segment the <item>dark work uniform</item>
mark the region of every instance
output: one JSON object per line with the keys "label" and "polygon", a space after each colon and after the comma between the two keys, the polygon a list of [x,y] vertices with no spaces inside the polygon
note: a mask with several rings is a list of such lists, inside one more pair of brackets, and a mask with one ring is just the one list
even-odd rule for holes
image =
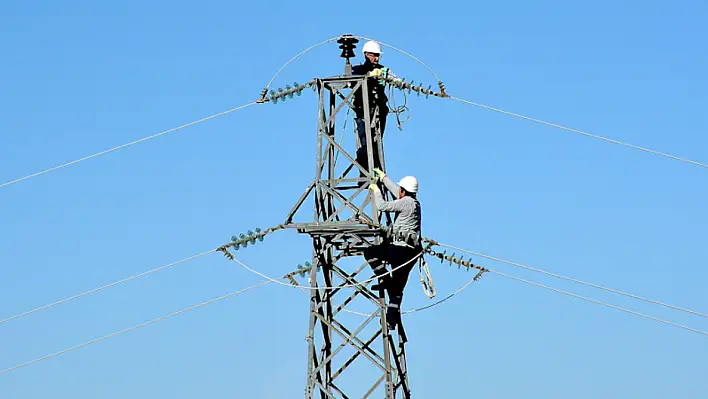
{"label": "dark work uniform", "polygon": [[[385,130],[386,118],[389,112],[387,104],[388,100],[385,91],[385,85],[380,83],[378,79],[371,78],[367,80],[370,118],[373,127],[378,123],[380,127],[381,137],[382,138]],[[360,141],[361,146],[357,151],[357,162],[361,164],[364,168],[368,169],[368,161],[367,146],[365,132],[365,119],[363,96],[362,91],[358,91],[354,96],[355,125],[355,129]],[[352,67],[352,73],[355,75],[364,75],[378,68],[383,68],[383,64],[373,63],[367,59],[364,63]],[[378,144],[373,141],[374,151],[374,167],[380,168],[378,149]],[[378,108],[378,116],[377,121],[373,119],[377,106]],[[374,140],[374,132],[372,129],[372,140]]]}

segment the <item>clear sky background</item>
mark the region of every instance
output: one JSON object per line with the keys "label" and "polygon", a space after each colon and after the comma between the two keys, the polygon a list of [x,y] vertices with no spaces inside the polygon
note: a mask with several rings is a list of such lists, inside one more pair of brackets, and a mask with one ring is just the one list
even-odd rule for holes
{"label": "clear sky background", "polygon": [[[0,183],[250,102],[282,64],[307,46],[344,33],[373,37],[406,50],[428,62],[453,95],[701,161],[708,162],[708,54],[706,48],[708,6],[704,1],[378,2],[366,3],[302,2],[33,2],[4,0],[0,4]],[[447,100],[410,100],[411,118],[400,133],[390,119],[386,139],[388,173],[395,178],[412,173],[420,178],[425,234],[440,241],[707,312],[707,170]],[[316,144],[316,96],[307,91],[298,100],[258,106],[58,171],[0,189],[0,319],[212,248],[249,229],[279,224],[313,176]],[[406,318],[410,379],[415,398],[705,398],[708,338],[489,274],[443,306]],[[217,304],[0,376],[0,398],[301,398],[306,378],[307,297],[298,290],[269,285]],[[0,326],[0,370],[262,281],[216,253],[194,261]],[[243,262],[272,276],[282,275],[310,257],[309,239],[288,230],[238,254]],[[708,321],[566,284],[489,261],[479,261],[485,266],[707,330]],[[275,81],[275,87],[341,73],[339,51],[334,44],[315,50],[293,64]],[[387,49],[381,61],[401,76],[434,85],[434,78],[420,65]],[[465,283],[472,275],[430,262],[440,298]],[[406,293],[405,309],[429,304],[413,274]]]}

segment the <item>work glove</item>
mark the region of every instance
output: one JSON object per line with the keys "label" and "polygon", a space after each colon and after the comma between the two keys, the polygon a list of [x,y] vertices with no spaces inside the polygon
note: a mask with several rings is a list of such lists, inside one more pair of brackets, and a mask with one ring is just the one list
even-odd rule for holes
{"label": "work glove", "polygon": [[374,168],[373,171],[375,177],[377,181],[383,181],[384,177],[386,176],[385,172],[377,168]]}
{"label": "work glove", "polygon": [[391,77],[393,78],[397,77],[390,71],[390,69],[386,67],[382,67],[381,69],[380,67],[380,77],[385,78]]}
{"label": "work glove", "polygon": [[369,77],[373,77],[380,78],[385,73],[379,68],[375,68],[366,75]]}
{"label": "work glove", "polygon": [[379,191],[379,189],[377,185],[375,184],[377,183],[372,183],[371,185],[370,183],[369,190],[372,190],[370,191],[375,192]]}

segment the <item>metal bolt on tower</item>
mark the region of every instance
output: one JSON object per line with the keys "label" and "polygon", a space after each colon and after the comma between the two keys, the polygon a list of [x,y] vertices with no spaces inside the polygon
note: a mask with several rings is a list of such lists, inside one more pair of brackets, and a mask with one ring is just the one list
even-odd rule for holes
{"label": "metal bolt on tower", "polygon": [[[313,244],[313,266],[309,272],[310,292],[310,303],[307,358],[308,364],[305,398],[356,398],[383,397],[387,399],[410,398],[405,351],[405,333],[401,324],[396,334],[388,329],[386,321],[386,298],[383,290],[375,292],[368,288],[373,282],[359,283],[371,279],[372,273],[362,256],[364,248],[382,242],[380,225],[391,224],[387,217],[383,220],[368,190],[374,165],[385,166],[381,131],[376,121],[378,109],[369,110],[368,85],[380,83],[362,76],[351,76],[350,67],[345,69],[345,75],[315,80],[314,85],[318,94],[317,122],[318,126],[315,177],[290,212],[284,226],[311,236]],[[365,143],[360,143],[357,135],[353,135],[356,149],[366,146],[366,167],[359,163],[355,152],[346,149],[347,145],[338,143],[335,136],[335,126],[346,119],[343,110],[352,105],[355,92],[363,96]],[[314,203],[314,220],[302,221],[295,220],[304,204]],[[343,46],[353,46],[355,42],[339,39]],[[366,316],[349,313],[355,308]],[[352,51],[343,51],[343,55],[350,55]]]}

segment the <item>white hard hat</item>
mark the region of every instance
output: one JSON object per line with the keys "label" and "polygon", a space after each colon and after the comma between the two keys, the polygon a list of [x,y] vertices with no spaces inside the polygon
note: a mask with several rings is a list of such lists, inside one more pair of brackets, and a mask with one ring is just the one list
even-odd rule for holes
{"label": "white hard hat", "polygon": [[380,43],[378,43],[374,41],[369,41],[364,44],[362,51],[364,53],[371,53],[382,54],[381,48],[379,44]]}
{"label": "white hard hat", "polygon": [[418,183],[417,179],[413,176],[405,176],[398,183],[400,187],[411,193],[417,193],[418,191]]}

